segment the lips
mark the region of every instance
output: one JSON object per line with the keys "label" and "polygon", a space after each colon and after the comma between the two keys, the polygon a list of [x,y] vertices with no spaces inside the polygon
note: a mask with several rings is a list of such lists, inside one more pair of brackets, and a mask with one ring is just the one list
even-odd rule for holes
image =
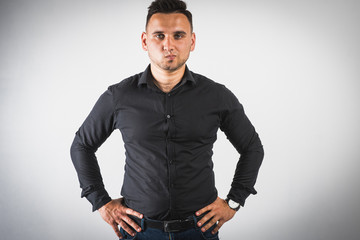
{"label": "lips", "polygon": [[167,58],[169,60],[174,60],[176,57],[176,55],[166,55],[165,58]]}

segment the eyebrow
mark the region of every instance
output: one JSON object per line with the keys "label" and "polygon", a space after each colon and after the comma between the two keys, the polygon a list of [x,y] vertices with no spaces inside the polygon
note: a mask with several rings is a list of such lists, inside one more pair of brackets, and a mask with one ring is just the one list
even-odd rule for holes
{"label": "eyebrow", "polygon": [[[176,31],[172,34],[179,34],[186,35],[186,32],[184,31]],[[156,31],[151,34],[153,35],[160,34],[164,34],[164,31]]]}
{"label": "eyebrow", "polygon": [[173,34],[180,34],[185,35],[188,34],[184,31],[177,31]]}

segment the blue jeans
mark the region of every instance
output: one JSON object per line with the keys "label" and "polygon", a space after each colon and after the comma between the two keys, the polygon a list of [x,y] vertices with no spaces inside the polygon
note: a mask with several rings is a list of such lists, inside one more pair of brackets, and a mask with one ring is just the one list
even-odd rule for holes
{"label": "blue jeans", "polygon": [[[205,232],[201,232],[200,228],[196,226],[184,231],[168,233],[162,230],[153,228],[144,228],[144,219],[142,219],[141,224],[142,231],[138,233],[133,237],[121,228],[120,227],[120,231],[123,236],[125,240],[133,240],[131,239],[138,240],[219,240],[218,233],[213,235],[211,232],[216,226],[213,226]],[[197,221],[194,215],[195,225],[196,225]]]}

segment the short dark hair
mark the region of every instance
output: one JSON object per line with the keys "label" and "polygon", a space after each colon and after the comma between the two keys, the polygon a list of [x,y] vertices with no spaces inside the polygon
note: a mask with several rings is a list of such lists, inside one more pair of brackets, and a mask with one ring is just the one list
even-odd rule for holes
{"label": "short dark hair", "polygon": [[191,12],[187,10],[187,6],[185,2],[180,0],[154,0],[148,8],[148,14],[147,16],[145,29],[146,29],[149,21],[152,16],[153,15],[157,13],[180,13],[185,15],[189,21],[191,28],[191,32],[193,29],[192,16]]}

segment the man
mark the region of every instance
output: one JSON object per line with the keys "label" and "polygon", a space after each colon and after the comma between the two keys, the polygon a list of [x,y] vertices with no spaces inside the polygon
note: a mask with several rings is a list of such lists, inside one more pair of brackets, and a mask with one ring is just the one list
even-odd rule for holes
{"label": "man", "polygon": [[[191,52],[195,47],[195,36],[192,25],[192,15],[186,8],[186,4],[179,0],[156,0],[149,7],[145,32],[141,36],[143,49],[149,53],[150,65],[144,72],[128,78],[112,86],[102,95],[85,121],[76,134],[71,150],[72,159],[77,172],[82,190],[82,197],[86,197],[93,205],[93,211],[98,210],[103,218],[113,229],[119,238],[132,239],[218,239],[218,231],[224,223],[231,219],[250,194],[256,194],[254,186],[263,157],[263,149],[257,133],[244,113],[243,108],[234,95],[222,85],[190,71],[185,64]],[[115,128],[120,130],[125,144],[126,158],[124,181],[121,193],[123,198],[111,199],[105,190],[96,157],[95,152]],[[218,128],[224,131],[230,141],[241,155],[236,168],[232,185],[226,200],[219,198],[215,187],[212,157],[212,150]]]}

